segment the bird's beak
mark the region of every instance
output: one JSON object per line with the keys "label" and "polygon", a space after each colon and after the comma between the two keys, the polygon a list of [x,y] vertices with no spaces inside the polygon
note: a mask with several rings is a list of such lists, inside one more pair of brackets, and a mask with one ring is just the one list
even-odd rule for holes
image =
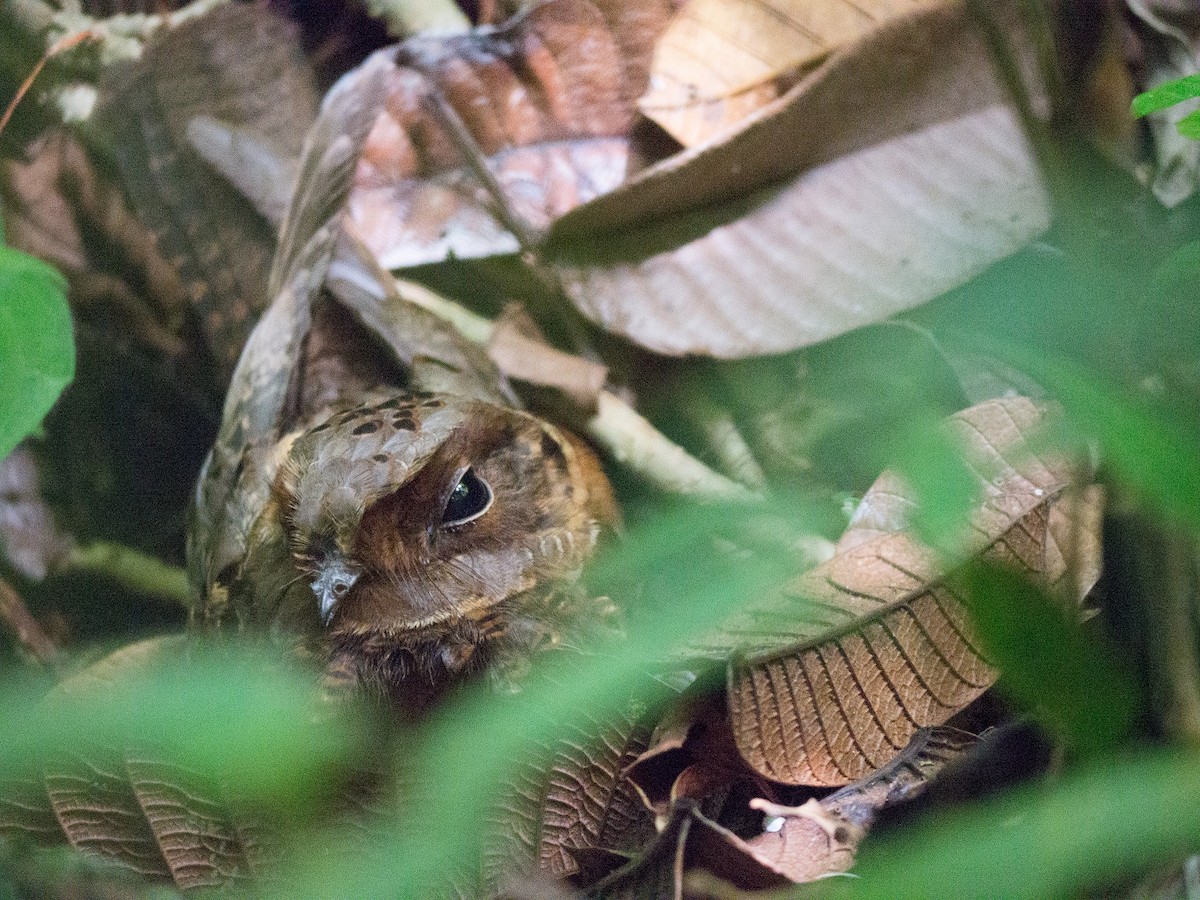
{"label": "bird's beak", "polygon": [[328,625],[331,620],[337,605],[346,595],[359,577],[360,571],[356,566],[338,554],[327,557],[318,571],[318,576],[310,583],[318,601],[319,611],[323,624]]}

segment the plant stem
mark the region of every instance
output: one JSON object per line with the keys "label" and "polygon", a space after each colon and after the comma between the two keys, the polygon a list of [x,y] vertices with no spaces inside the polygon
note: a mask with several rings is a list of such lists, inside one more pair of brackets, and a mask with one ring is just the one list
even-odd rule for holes
{"label": "plant stem", "polygon": [[66,568],[93,571],[107,576],[133,592],[165,599],[190,609],[190,592],[186,571],[135,549],[114,543],[100,542],[85,547],[72,549],[66,561]]}

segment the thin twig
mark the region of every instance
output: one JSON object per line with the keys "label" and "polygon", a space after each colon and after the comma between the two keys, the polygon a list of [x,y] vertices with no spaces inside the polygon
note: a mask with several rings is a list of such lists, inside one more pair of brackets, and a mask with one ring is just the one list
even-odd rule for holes
{"label": "thin twig", "polygon": [[386,21],[389,33],[399,38],[425,33],[447,34],[467,31],[472,24],[454,0],[369,0],[368,8],[372,15],[382,18]]}
{"label": "thin twig", "polygon": [[57,662],[60,650],[29,611],[21,597],[7,581],[0,579],[0,617],[5,623],[22,646],[42,665],[52,666]]}
{"label": "thin twig", "polygon": [[422,99],[447,132],[466,165],[487,191],[492,201],[493,213],[514,236],[525,254],[535,255],[543,237],[525,218],[512,208],[500,184],[496,179],[474,137],[454,108],[446,101],[432,74],[417,62],[412,60],[413,65],[421,71],[429,86]]}
{"label": "thin twig", "polygon": [[[610,391],[601,391],[598,396],[596,413],[585,423],[583,430],[618,462],[666,491],[711,499],[734,500],[751,500],[757,496],[744,486],[711,469],[665,436],[635,410]],[[402,297],[430,311],[449,323],[469,340],[485,346],[495,328],[492,322],[425,288],[397,279],[397,287]]]}
{"label": "thin twig", "polygon": [[87,40],[95,39],[95,35],[90,31],[84,31],[79,33],[64,36],[53,43],[38,61],[20,86],[0,118],[0,134],[2,134],[20,102],[28,92],[37,78],[51,58],[74,47]]}
{"label": "thin twig", "polygon": [[719,463],[725,474],[755,491],[765,486],[765,474],[730,411],[717,405],[703,392],[690,387],[684,393],[686,413],[700,431],[708,447]]}

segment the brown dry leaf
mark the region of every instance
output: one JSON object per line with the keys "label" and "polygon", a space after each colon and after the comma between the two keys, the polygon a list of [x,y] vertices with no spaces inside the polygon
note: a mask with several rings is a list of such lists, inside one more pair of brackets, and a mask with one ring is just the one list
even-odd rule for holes
{"label": "brown dry leaf", "polygon": [[[545,255],[577,307],[599,325],[659,352],[734,357],[789,350],[829,338],[927,301],[1016,250],[1049,224],[1049,205],[1035,161],[984,48],[962,6],[950,3],[893,21],[836,51],[822,66],[719,143],[689,151],[642,172],[616,191],[578,208],[554,224]],[[1026,44],[1011,12],[1000,20],[1022,61]]]}
{"label": "brown dry leaf", "polygon": [[701,811],[716,814],[732,786],[739,782],[757,782],[759,792],[770,793],[770,787],[745,764],[737,750],[730,726],[728,712],[723,697],[710,695],[700,697],[686,696],[670,709],[652,733],[648,748],[626,769],[626,776],[648,809],[654,813],[658,827],[664,827],[681,801],[694,801]]}
{"label": "brown dry leaf", "polygon": [[804,882],[849,869],[860,841],[880,810],[915,797],[949,764],[960,758],[977,740],[973,735],[951,728],[920,729],[901,754],[886,767],[820,800],[810,800],[798,807],[786,807],[760,800],[751,801],[751,807],[760,810],[768,817],[762,835],[740,841],[746,852],[767,869],[793,882]]}
{"label": "brown dry leaf", "polygon": [[34,841],[47,844],[61,841],[63,833],[49,800],[44,783],[39,779],[6,779],[0,783],[0,837]]}
{"label": "brown dry leaf", "polygon": [[[236,828],[219,793],[206,778],[190,770],[129,749],[91,746],[77,753],[61,755],[44,763],[41,780],[9,781],[0,788],[0,834],[34,838],[45,843],[65,840],[77,849],[149,878],[171,881],[182,890],[225,885],[248,879],[256,846]],[[115,682],[167,655],[179,653],[185,637],[175,636],[138,642],[119,650],[58,685],[44,701],[51,706],[63,698],[82,698],[109,690]]]}
{"label": "brown dry leaf", "polygon": [[820,800],[812,799],[798,807],[787,807],[761,800],[750,801],[751,808],[762,811],[767,818],[762,835],[739,840],[740,847],[765,869],[793,882],[805,882],[850,869],[862,837],[880,810],[918,795],[946,765],[958,759],[976,740],[975,736],[950,728],[921,729],[899,757],[883,769]]}
{"label": "brown dry leaf", "polygon": [[493,838],[488,845],[484,860],[485,878],[495,881],[535,869],[558,878],[570,877],[581,869],[572,852],[601,850],[613,853],[632,852],[653,835],[653,824],[623,772],[646,747],[646,731],[631,718],[619,717],[602,722],[588,720],[576,724],[570,736],[519,762],[492,819]]}
{"label": "brown dry leaf", "polygon": [[228,806],[209,780],[198,773],[159,759],[126,751],[124,755],[124,772],[169,869],[174,884],[182,890],[232,885],[250,880],[256,861],[256,845],[248,841],[232,819]]}
{"label": "brown dry leaf", "polygon": [[[977,740],[973,735],[948,727],[921,729],[903,751],[886,767],[819,800],[811,799],[795,808],[760,799],[750,800],[749,807],[764,813],[762,834],[742,838],[707,815],[698,797],[678,797],[662,820],[662,836],[644,855],[605,882],[631,886],[630,893],[636,895],[637,886],[663,882],[675,872],[674,896],[694,894],[691,888],[698,870],[737,890],[759,890],[820,878],[850,868],[859,842],[881,809],[915,798],[948,765],[959,759]],[[652,896],[673,896],[668,892]]]}
{"label": "brown dry leaf", "polygon": [[71,846],[148,877],[162,879],[170,878],[171,870],[140,807],[124,770],[120,752],[110,749],[106,752],[93,747],[87,756],[62,756],[45,764],[44,781],[51,805]]}
{"label": "brown dry leaf", "polygon": [[[789,784],[838,785],[860,778],[893,760],[919,728],[944,722],[989,687],[997,674],[976,648],[965,608],[945,581],[943,565],[910,531],[884,532],[847,547],[788,586],[784,595],[744,612],[698,651],[708,654],[747,653],[730,671],[729,707],[738,748],[752,768],[771,780]],[[979,480],[982,499],[971,517],[969,547],[981,558],[1017,568],[1043,583],[1061,578],[1064,555],[1049,524],[1051,505],[1070,484],[1076,471],[1065,461],[1041,459],[1028,453],[1026,441],[1045,413],[1026,398],[987,401],[950,417],[946,426],[961,441],[966,461]]]}
{"label": "brown dry leaf", "polygon": [[943,0],[708,0],[692,0],[678,12],[658,43],[651,68],[650,90],[639,101],[639,109],[687,147],[704,142],[741,121],[747,115],[776,99],[782,93],[775,79],[815,67],[836,48],[893,18]]}
{"label": "brown dry leaf", "polygon": [[[669,16],[670,0],[636,3],[613,0],[546,0],[502,28],[446,37],[414,38],[386,52],[394,63],[386,107],[368,141],[349,203],[351,225],[384,266],[394,269],[441,261],[447,257],[472,258],[516,251],[526,239],[572,208],[619,185],[625,177],[634,100],[644,89],[650,46]],[[503,198],[501,207],[479,175],[493,180]]]}

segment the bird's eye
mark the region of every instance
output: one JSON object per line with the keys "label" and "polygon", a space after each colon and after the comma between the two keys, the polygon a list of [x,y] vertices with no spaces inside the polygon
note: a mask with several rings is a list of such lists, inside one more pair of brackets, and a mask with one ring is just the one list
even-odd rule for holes
{"label": "bird's eye", "polygon": [[451,492],[442,517],[442,525],[450,527],[463,525],[479,517],[489,509],[493,500],[493,493],[489,485],[468,469]]}

